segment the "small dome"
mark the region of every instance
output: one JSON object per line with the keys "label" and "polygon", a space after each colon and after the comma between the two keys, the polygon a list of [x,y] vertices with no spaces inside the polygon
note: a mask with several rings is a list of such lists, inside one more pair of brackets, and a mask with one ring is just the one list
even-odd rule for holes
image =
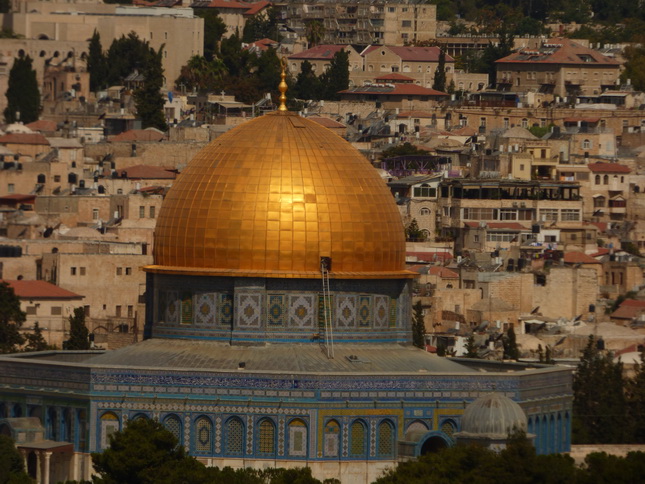
{"label": "small dome", "polygon": [[466,407],[461,423],[461,434],[475,435],[484,437],[497,438],[505,438],[515,429],[527,431],[527,419],[525,414],[521,407],[509,398],[496,392],[493,392],[477,399]]}

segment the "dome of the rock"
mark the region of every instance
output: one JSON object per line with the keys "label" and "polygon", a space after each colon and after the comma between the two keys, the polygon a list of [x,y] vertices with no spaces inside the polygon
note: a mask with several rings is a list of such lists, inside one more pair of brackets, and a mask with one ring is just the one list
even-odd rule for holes
{"label": "dome of the rock", "polygon": [[346,141],[331,131],[294,113],[279,112],[254,119],[217,138],[193,158],[169,191],[159,215],[155,237],[154,265],[146,269],[151,272],[258,277],[320,277],[320,257],[331,257],[332,272],[343,278],[374,278],[405,277],[405,243],[402,221],[392,196],[378,173],[360,153]]}

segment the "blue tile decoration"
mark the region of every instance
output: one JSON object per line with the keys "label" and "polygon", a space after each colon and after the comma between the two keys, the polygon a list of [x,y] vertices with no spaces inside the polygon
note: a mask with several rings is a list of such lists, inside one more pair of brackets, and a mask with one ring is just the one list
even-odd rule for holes
{"label": "blue tile decoration", "polygon": [[216,293],[198,293],[194,295],[195,319],[196,325],[214,326],[217,319],[217,314]]}
{"label": "blue tile decoration", "polygon": [[389,323],[389,296],[377,295],[374,298],[374,327],[379,328],[387,328]]}
{"label": "blue tile decoration", "polygon": [[298,295],[289,295],[289,305],[288,314],[290,327],[303,328],[309,328],[313,329],[314,325],[316,312],[314,307],[315,297],[314,295],[306,295],[298,294]]}
{"label": "blue tile decoration", "polygon": [[272,294],[267,296],[267,322],[269,327],[281,327],[285,325],[285,320],[287,316],[286,304],[285,303],[286,295],[278,295]]}
{"label": "blue tile decoration", "polygon": [[336,305],[335,310],[336,316],[335,325],[339,328],[351,328],[356,327],[357,307],[357,296],[349,295],[336,295]]}
{"label": "blue tile decoration", "polygon": [[181,325],[189,325],[193,323],[193,300],[191,292],[183,292],[181,296]]}
{"label": "blue tile decoration", "polygon": [[359,327],[369,327],[371,324],[371,297],[366,295],[362,295],[358,297],[358,323]]}
{"label": "blue tile decoration", "polygon": [[232,327],[233,323],[233,318],[234,314],[233,307],[233,295],[226,293],[219,293],[218,318],[218,323],[223,326]]}
{"label": "blue tile decoration", "polygon": [[235,294],[235,309],[234,314],[236,327],[243,328],[258,328],[261,326],[262,316],[262,295],[255,293],[249,293],[247,294]]}
{"label": "blue tile decoration", "polygon": [[179,323],[180,304],[178,291],[166,291],[166,312],[165,320],[167,324],[175,325]]}

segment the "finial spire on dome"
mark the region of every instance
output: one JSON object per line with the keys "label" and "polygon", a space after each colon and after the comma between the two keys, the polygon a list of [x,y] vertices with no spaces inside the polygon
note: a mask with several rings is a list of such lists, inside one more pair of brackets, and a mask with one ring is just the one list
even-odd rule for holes
{"label": "finial spire on dome", "polygon": [[278,88],[281,94],[279,99],[280,103],[278,111],[287,111],[286,102],[287,98],[285,94],[288,88],[287,84],[285,80],[286,76],[286,62],[283,57],[281,60],[281,81]]}

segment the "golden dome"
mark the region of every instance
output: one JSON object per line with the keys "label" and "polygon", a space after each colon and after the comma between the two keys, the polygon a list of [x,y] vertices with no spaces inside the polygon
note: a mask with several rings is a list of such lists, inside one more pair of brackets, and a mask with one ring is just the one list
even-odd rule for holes
{"label": "golden dome", "polygon": [[256,277],[320,277],[320,256],[332,257],[332,274],[349,278],[397,278],[411,275],[405,269],[405,244],[403,224],[392,196],[377,172],[355,148],[331,131],[294,113],[276,112],[249,121],[217,138],[195,156],[170,189],[159,213],[155,236],[154,265],[146,268],[148,272]]}

